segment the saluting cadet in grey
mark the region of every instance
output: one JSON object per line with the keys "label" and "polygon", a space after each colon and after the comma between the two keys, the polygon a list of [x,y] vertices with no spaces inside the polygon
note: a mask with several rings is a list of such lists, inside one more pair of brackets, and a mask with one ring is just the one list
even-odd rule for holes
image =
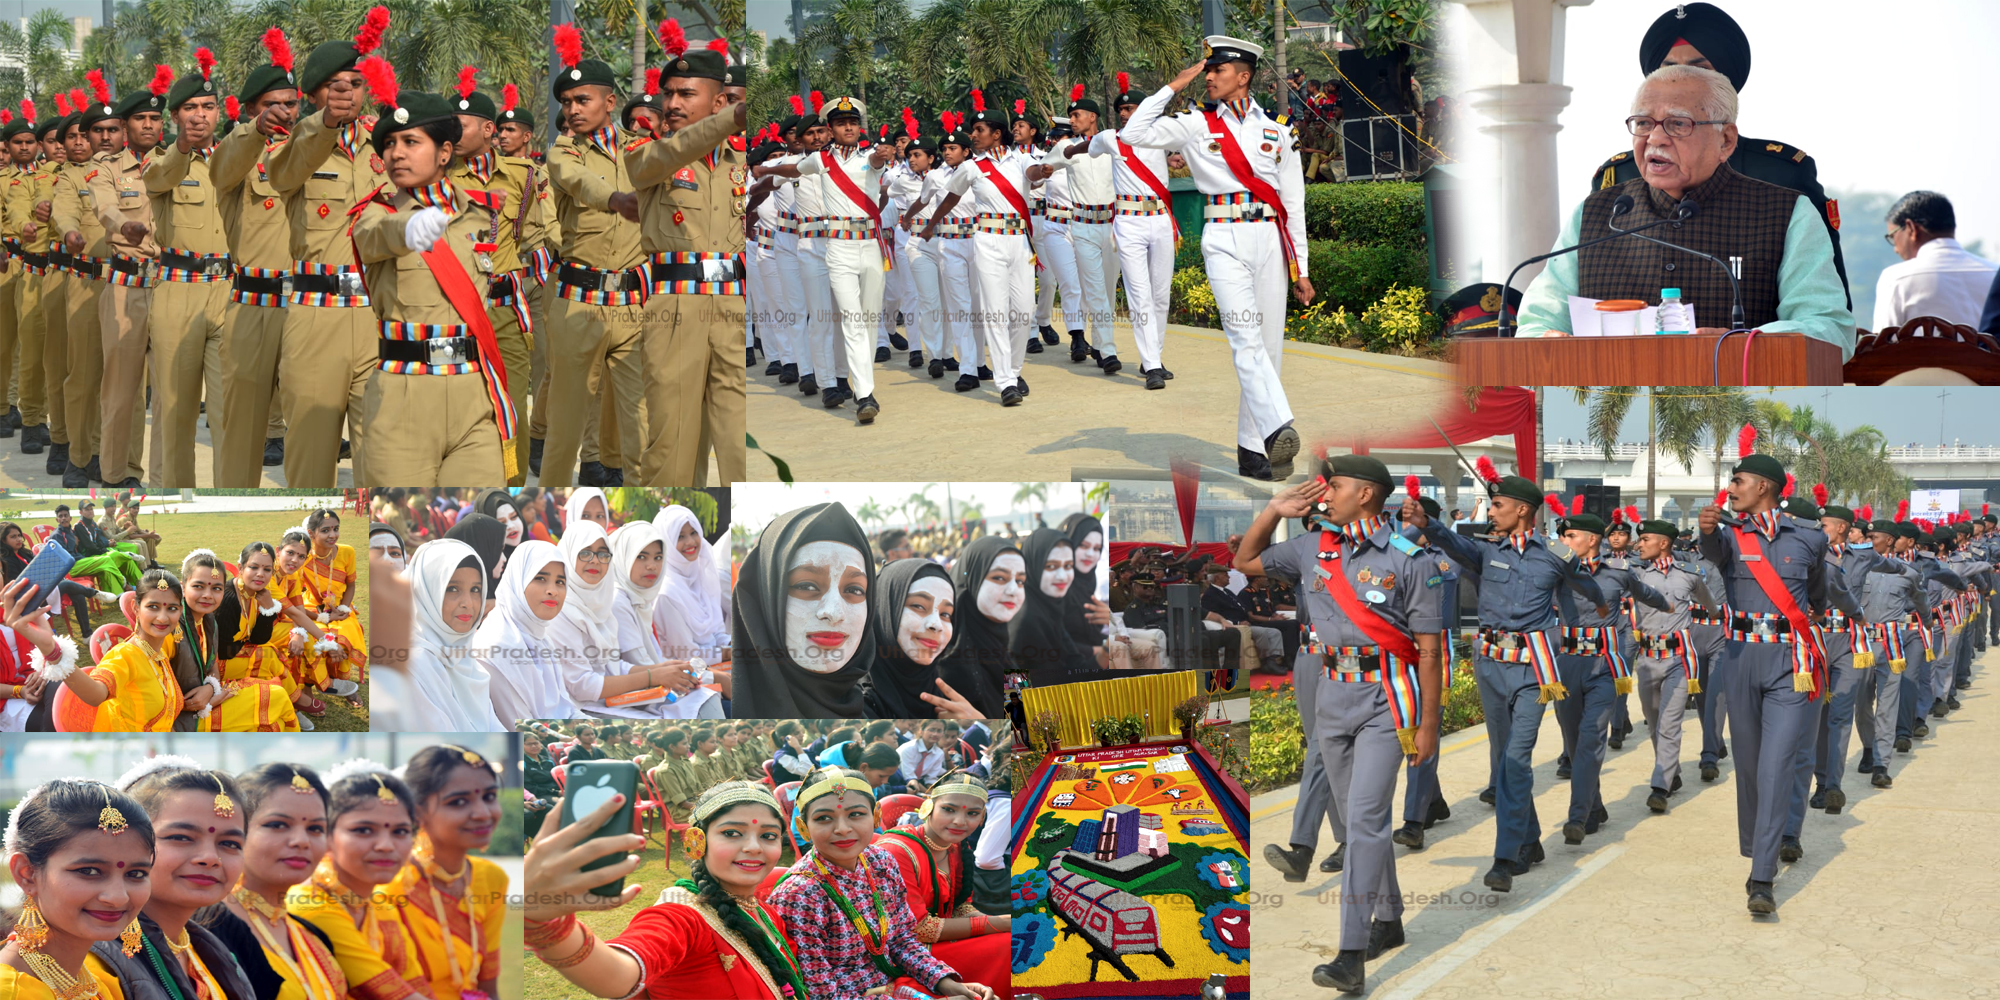
{"label": "saluting cadet in grey", "polygon": [[1909,560],[1924,578],[1931,610],[1924,622],[1926,633],[1926,655],[1912,664],[1915,669],[1904,672],[1898,728],[1898,752],[1907,752],[1909,740],[1928,738],[1930,731],[1926,718],[1935,702],[1933,671],[1948,670],[1953,637],[1947,624],[1946,609],[1970,584],[1943,564],[1935,555],[1936,539],[1912,521],[1902,521],[1899,526],[1900,535],[1908,540]]}
{"label": "saluting cadet in grey", "polygon": [[[1295,655],[1294,676],[1295,704],[1307,742],[1288,847],[1265,844],[1264,858],[1280,871],[1286,882],[1305,882],[1313,856],[1317,849],[1319,820],[1325,818],[1336,842],[1335,849],[1320,863],[1320,872],[1339,873],[1344,865],[1344,824],[1333,805],[1316,734],[1317,690],[1323,668],[1323,656],[1312,651],[1311,643],[1301,640]],[[1297,616],[1302,636],[1310,636],[1312,625],[1309,602],[1298,601]],[[1310,535],[1325,524],[1318,510],[1301,519],[1302,532]]]}
{"label": "saluting cadet in grey", "polygon": [[1635,683],[1655,757],[1647,805],[1652,812],[1665,813],[1669,796],[1681,786],[1680,757],[1684,712],[1691,682],[1698,686],[1692,666],[1696,652],[1690,613],[1695,606],[1716,603],[1699,566],[1674,561],[1670,545],[1680,535],[1677,527],[1665,520],[1651,519],[1640,522],[1637,542],[1639,559],[1633,563],[1636,579],[1667,598],[1671,606],[1664,610],[1650,606],[1637,608]]}
{"label": "saluting cadet in grey", "polygon": [[[1306,638],[1327,672],[1316,692],[1316,732],[1332,795],[1346,824],[1348,849],[1343,875],[1339,951],[1335,960],[1314,969],[1314,984],[1355,994],[1364,990],[1365,961],[1404,943],[1401,897],[1389,825],[1397,775],[1407,765],[1436,757],[1442,672],[1438,634],[1443,627],[1440,580],[1418,544],[1406,538],[1382,508],[1393,487],[1385,464],[1369,456],[1345,455],[1318,462],[1319,480],[1291,487],[1274,496],[1248,529],[1235,557],[1235,567],[1249,576],[1267,575],[1295,584],[1301,604],[1310,603],[1313,630]],[[1330,528],[1272,544],[1272,534],[1281,519],[1305,516],[1323,499]],[[1414,498],[1405,507],[1424,515]]]}
{"label": "saluting cadet in grey", "polygon": [[[1450,817],[1451,812],[1442,795],[1437,775],[1438,760],[1434,758],[1427,762],[1411,764],[1407,769],[1404,798],[1403,823],[1392,837],[1393,841],[1414,850],[1421,850],[1425,845],[1425,830]],[[1448,673],[1443,686],[1449,688],[1448,669],[1453,660],[1451,633],[1458,603],[1458,573],[1456,565],[1435,546],[1425,546],[1424,559],[1436,565],[1444,624],[1440,634],[1440,645]],[[1442,517],[1442,507],[1427,495],[1418,498],[1427,515],[1434,518]],[[1401,529],[1407,537],[1422,544],[1419,532],[1406,525]]]}
{"label": "saluting cadet in grey", "polygon": [[1511,891],[1512,880],[1544,857],[1533,799],[1532,754],[1546,703],[1566,696],[1556,661],[1557,628],[1556,591],[1566,586],[1607,615],[1610,610],[1596,581],[1576,565],[1553,554],[1535,528],[1542,496],[1534,483],[1517,475],[1488,479],[1490,520],[1495,534],[1482,540],[1462,536],[1441,520],[1432,521],[1416,499],[1405,497],[1403,519],[1423,532],[1424,537],[1477,582],[1481,626],[1474,666],[1490,740],[1505,747],[1497,788],[1495,862],[1483,882],[1494,891]]}
{"label": "saluting cadet in grey", "polygon": [[[1555,595],[1562,623],[1558,673],[1569,695],[1556,703],[1556,716],[1574,748],[1570,809],[1562,830],[1565,844],[1576,845],[1608,819],[1599,788],[1615,695],[1629,692],[1631,663],[1620,648],[1617,624],[1624,616],[1619,610],[1626,599],[1666,613],[1674,610],[1671,602],[1656,590],[1637,580],[1629,570],[1612,566],[1600,556],[1599,548],[1606,526],[1601,517],[1581,512],[1559,519],[1556,525],[1563,545],[1576,555],[1577,570],[1595,580],[1601,595],[1596,607],[1580,607],[1569,590],[1558,590]],[[1551,494],[1550,506],[1560,512],[1560,502]]]}
{"label": "saluting cadet in grey", "polygon": [[[1908,750],[1907,738],[1895,738],[1902,697],[1902,679],[1911,659],[1921,659],[1925,650],[1917,633],[1931,614],[1923,576],[1898,549],[1903,547],[1897,522],[1885,518],[1869,522],[1866,549],[1877,558],[1862,583],[1863,616],[1868,622],[1868,640],[1874,654],[1874,668],[1863,671],[1855,705],[1855,727],[1862,744],[1858,772],[1871,775],[1874,788],[1890,788],[1894,782],[1886,772],[1893,742]],[[1844,753],[1832,760],[1836,770],[1844,761]]]}
{"label": "saluting cadet in grey", "polygon": [[1775,457],[1749,452],[1755,437],[1746,431],[1727,491],[1733,514],[1714,504],[1703,508],[1699,517],[1701,551],[1719,568],[1728,595],[1729,629],[1723,650],[1730,702],[1730,734],[1738,749],[1737,802],[1740,853],[1753,861],[1745,893],[1752,914],[1774,914],[1778,848],[1788,816],[1800,753],[1825,687],[1825,653],[1811,629],[1811,615],[1833,605],[1852,615],[1860,612],[1845,589],[1830,585],[1831,574],[1825,564],[1826,537],[1817,524],[1785,514],[1778,508],[1786,472]]}
{"label": "saluting cadet in grey", "polygon": [[1950,528],[1955,537],[1945,564],[1973,584],[1963,597],[1964,606],[1952,671],[1935,673],[1934,686],[1937,700],[1932,709],[1933,717],[1942,717],[1946,712],[1957,710],[1960,706],[1952,691],[1968,684],[1975,644],[1983,649],[1983,624],[1980,617],[1994,588],[1994,562],[1971,549],[1972,529],[1969,523],[1961,522]]}

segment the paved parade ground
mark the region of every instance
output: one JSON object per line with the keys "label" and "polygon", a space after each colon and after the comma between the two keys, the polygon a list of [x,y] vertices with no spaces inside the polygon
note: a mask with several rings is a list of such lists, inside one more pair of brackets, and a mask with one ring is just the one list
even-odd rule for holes
{"label": "paved parade ground", "polygon": [[[1842,785],[1850,800],[1838,817],[1808,809],[1802,836],[1805,858],[1779,869],[1775,917],[1752,917],[1744,906],[1749,860],[1738,856],[1733,757],[1714,784],[1702,784],[1694,761],[1699,725],[1690,711],[1683,787],[1665,816],[1647,812],[1651,749],[1634,699],[1635,733],[1606,762],[1603,787],[1611,822],[1579,846],[1564,846],[1560,831],[1570,789],[1553,775],[1562,740],[1552,711],[1546,714],[1536,750],[1535,789],[1547,859],[1505,894],[1490,893],[1480,879],[1492,862],[1494,812],[1476,798],[1486,779],[1488,746],[1483,725],[1444,740],[1440,779],[1453,816],[1430,829],[1423,852],[1395,846],[1408,943],[1367,964],[1369,998],[1679,998],[1812,995],[1922,998],[1991,996],[2000,966],[2000,839],[1992,835],[2000,814],[1990,763],[2000,755],[2000,703],[1981,667],[2000,663],[2000,650],[1975,662],[1972,688],[1958,693],[1964,708],[1932,724],[1932,736],[1892,761],[1893,789],[1876,789],[1853,771],[1858,744],[1852,746]],[[1252,798],[1253,994],[1276,1000],[1340,995],[1311,983],[1312,969],[1337,955],[1339,875],[1318,874],[1317,863],[1333,847],[1324,828],[1312,879],[1290,884],[1262,858],[1263,845],[1288,841],[1296,785]]]}
{"label": "paved parade ground", "polygon": [[[953,391],[953,375],[934,381],[922,369],[909,369],[903,351],[876,369],[876,391],[883,412],[870,427],[857,426],[852,401],[832,410],[763,374],[763,356],[748,378],[748,425],[762,449],[786,461],[798,481],[907,473],[928,480],[987,480],[1003,467],[1008,478],[1070,480],[1074,469],[1165,468],[1176,457],[1235,474],[1239,383],[1221,330],[1168,325],[1164,365],[1177,376],[1160,391],[1145,390],[1128,322],[1117,323],[1123,371],[1109,378],[1090,362],[1070,364],[1068,340],[1028,359],[1023,371],[1032,393],[1019,407],[1002,408],[991,382],[964,394]],[[1457,389],[1447,364],[1287,341],[1282,376],[1302,441],[1401,429],[1421,422]],[[771,461],[753,452],[748,467],[752,480],[776,479]]]}

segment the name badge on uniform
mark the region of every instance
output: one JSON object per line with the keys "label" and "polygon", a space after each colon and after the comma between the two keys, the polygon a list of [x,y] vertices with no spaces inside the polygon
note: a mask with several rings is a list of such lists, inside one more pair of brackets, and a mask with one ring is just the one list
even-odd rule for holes
{"label": "name badge on uniform", "polygon": [[671,182],[673,187],[686,190],[699,191],[699,185],[695,179],[695,175],[691,168],[683,168],[676,172]]}
{"label": "name badge on uniform", "polygon": [[199,186],[199,181],[191,178],[180,182],[180,186]]}
{"label": "name badge on uniform", "polygon": [[336,180],[340,178],[340,173],[335,171],[314,171],[312,175],[313,179],[329,179]]}
{"label": "name badge on uniform", "polygon": [[1499,560],[1493,560],[1490,564],[1492,568],[1506,569],[1510,568],[1510,564],[1498,561]]}
{"label": "name badge on uniform", "polygon": [[1763,557],[1757,554],[1742,554],[1741,557],[1744,561],[1761,561]]}
{"label": "name badge on uniform", "polygon": [[1365,594],[1365,598],[1369,603],[1376,604],[1380,604],[1386,602],[1387,596],[1384,592],[1377,590],[1370,590]]}

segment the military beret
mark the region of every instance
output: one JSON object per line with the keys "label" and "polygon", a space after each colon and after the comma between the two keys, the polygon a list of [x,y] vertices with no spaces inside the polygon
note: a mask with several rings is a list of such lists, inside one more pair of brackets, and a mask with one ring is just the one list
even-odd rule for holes
{"label": "military beret", "polygon": [[444,96],[420,92],[402,91],[397,96],[397,107],[380,115],[371,134],[371,139],[377,150],[387,149],[387,139],[390,135],[439,121],[456,120],[455,100],[448,101]]}
{"label": "military beret", "polygon": [[908,147],[910,151],[922,150],[931,155],[935,156],[938,151],[938,140],[928,135],[921,135],[911,141]]}
{"label": "military beret", "polygon": [[1639,522],[1638,533],[1643,534],[1659,535],[1671,539],[1679,538],[1680,530],[1670,522],[1658,519],[1646,519]]}
{"label": "military beret", "polygon": [[1605,534],[1631,533],[1631,524],[1621,520],[1611,523],[1607,528]]}
{"label": "military beret", "polygon": [[39,141],[51,133],[61,134],[60,130],[66,128],[67,123],[73,120],[73,116],[66,115],[44,118],[34,125],[34,133]]}
{"label": "military beret", "polygon": [[[217,82],[198,69],[182,75],[172,86],[165,97],[165,110],[171,113],[191,99],[204,96],[214,97],[220,107],[222,90]],[[141,105],[124,109],[129,114],[159,109]]]}
{"label": "military beret", "polygon": [[739,62],[731,62],[726,66],[724,84],[725,88],[742,88],[747,87],[747,66]]}
{"label": "military beret", "polygon": [[1923,532],[1914,522],[1904,521],[1895,523],[1895,533],[1900,537],[1912,539],[1917,539],[1923,536]]}
{"label": "military beret", "polygon": [[297,89],[298,84],[293,72],[272,64],[265,64],[254,69],[249,73],[243,86],[238,95],[239,102],[246,106],[266,93],[279,90]]}
{"label": "military beret", "polygon": [[1808,520],[1817,521],[1821,516],[1820,508],[1809,499],[1795,496],[1786,500],[1782,506],[1785,513]]}
{"label": "military beret", "polygon": [[1070,104],[1067,109],[1071,113],[1081,110],[1088,111],[1101,117],[1102,113],[1099,105],[1092,98],[1084,97]]}
{"label": "military beret", "polygon": [[1371,456],[1354,454],[1342,454],[1329,457],[1323,465],[1321,475],[1328,479],[1342,477],[1356,479],[1377,484],[1386,489],[1392,488],[1393,482],[1386,466],[1382,461]]}
{"label": "military beret", "polygon": [[1698,2],[1677,5],[1657,18],[1643,36],[1639,52],[1642,74],[1649,74],[1662,66],[1667,55],[1677,42],[1685,42],[1699,51],[1715,70],[1728,78],[1733,88],[1740,92],[1747,80],[1751,64],[1751,55],[1748,40],[1740,26],[1722,10],[1710,3]]}
{"label": "military beret", "polygon": [[[176,98],[187,78],[177,83],[164,99],[143,88],[134,91],[114,104],[115,116],[123,118],[142,113],[165,113],[178,105],[185,97]],[[203,81],[199,73],[192,73],[197,90]]]}
{"label": "military beret", "polygon": [[1517,475],[1509,475],[1501,478],[1497,483],[1493,484],[1490,491],[1494,496],[1511,498],[1538,508],[1543,504],[1543,493],[1533,481]]}
{"label": "military beret", "polygon": [[1831,517],[1845,521],[1851,524],[1857,520],[1855,513],[1848,507],[1837,505],[1828,505],[1821,508],[1821,517]]}
{"label": "military beret", "polygon": [[309,92],[317,89],[338,73],[353,70],[362,56],[352,41],[341,39],[321,43],[310,52],[304,65],[297,75],[298,86],[304,91]]}
{"label": "military beret", "polygon": [[1951,529],[1957,534],[1961,536],[1969,536],[1973,533],[1973,529],[1970,523],[1962,522],[1951,526]]}
{"label": "military beret", "polygon": [[1760,476],[1780,486],[1785,482],[1786,474],[1784,467],[1776,458],[1768,455],[1754,453],[1741,459],[1731,471]]}
{"label": "military beret", "polygon": [[557,73],[552,84],[553,95],[558,98],[569,90],[579,86],[590,85],[602,86],[615,92],[618,88],[616,75],[610,66],[601,60],[581,59],[575,65],[567,67]]}
{"label": "military beret", "polygon": [[24,133],[34,133],[35,125],[23,117],[16,117],[4,126],[0,126],[0,142],[4,142],[16,135]]}
{"label": "military beret", "polygon": [[449,99],[450,104],[456,113],[484,118],[490,121],[498,120],[498,107],[491,97],[483,92],[474,91],[469,94],[462,95],[454,94]]}
{"label": "military beret", "polygon": [[635,127],[635,112],[643,108],[664,115],[662,95],[655,93],[635,94],[628,99],[620,114],[620,126],[628,130]]}
{"label": "military beret", "polygon": [[723,53],[704,48],[689,50],[670,60],[662,68],[662,78],[693,78],[714,80],[727,86],[729,65]]}
{"label": "military beret", "polygon": [[1565,517],[1558,522],[1558,531],[1576,530],[1601,535],[1606,534],[1606,523],[1602,518],[1596,515],[1587,513],[1581,513]]}
{"label": "military beret", "polygon": [[1947,546],[1955,544],[1955,534],[1950,527],[1942,527],[1927,536],[1929,542],[1936,545]]}
{"label": "military beret", "polygon": [[1866,530],[1870,533],[1880,533],[1894,537],[1900,534],[1897,522],[1887,519],[1875,519],[1867,523]]}

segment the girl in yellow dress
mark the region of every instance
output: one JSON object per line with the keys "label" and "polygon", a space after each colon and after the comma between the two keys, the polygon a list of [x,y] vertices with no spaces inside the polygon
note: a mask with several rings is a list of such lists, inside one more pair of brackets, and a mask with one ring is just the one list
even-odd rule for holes
{"label": "girl in yellow dress", "polygon": [[341,520],[337,513],[329,509],[319,509],[307,517],[306,528],[311,540],[311,549],[305,562],[301,579],[309,607],[315,611],[318,622],[328,635],[342,646],[342,657],[330,663],[330,671],[340,679],[327,687],[337,695],[349,698],[350,707],[365,707],[353,696],[366,678],[367,647],[361,618],[351,607],[357,589],[356,556],[352,546],[339,543]]}
{"label": "girl in yellow dress", "polygon": [[387,889],[392,897],[404,902],[394,912],[407,931],[436,1000],[486,1000],[494,994],[500,969],[499,938],[505,915],[508,880],[505,871],[492,862],[468,853],[486,848],[500,818],[497,777],[491,763],[477,753],[455,745],[437,745],[417,752],[403,770],[417,804],[421,831],[411,859]]}
{"label": "girl in yellow dress", "polygon": [[91,1000],[116,990],[116,977],[103,982],[87,968],[86,956],[95,942],[111,941],[136,955],[143,944],[138,916],[152,893],[148,877],[153,863],[154,831],[145,811],[129,796],[99,782],[58,779],[31,790],[10,813],[4,847],[8,871],[25,898],[12,934],[0,949],[0,1000]]}
{"label": "girl in yellow dress", "polygon": [[279,676],[283,667],[252,670],[266,663],[276,664],[274,656],[267,660],[257,653],[262,643],[268,642],[279,604],[265,593],[247,600],[219,557],[208,549],[196,549],[184,558],[181,569],[186,606],[177,653],[178,661],[191,663],[193,669],[180,672],[204,680],[216,691],[207,708],[198,713],[198,732],[298,732],[300,728],[291,698]]}
{"label": "girl in yellow dress", "polygon": [[328,623],[319,622],[320,611],[307,578],[306,566],[312,551],[311,537],[303,528],[293,528],[283,535],[275,553],[276,563],[268,588],[282,603],[281,614],[292,623],[283,643],[281,656],[292,678],[291,688],[300,713],[316,716],[324,713],[325,707],[312,691],[329,688],[331,674],[345,657],[345,649],[328,629]]}
{"label": "girl in yellow dress", "polygon": [[233,780],[222,772],[203,769],[196,761],[171,754],[145,759],[116,782],[150,817],[156,836],[150,895],[138,921],[145,934],[137,953],[127,955],[122,942],[99,941],[86,963],[111,1000],[137,995],[162,995],[187,1000],[258,1000],[249,981],[227,944],[208,929],[190,921],[196,912],[224,901],[241,875],[245,822]]}
{"label": "girl in yellow dress", "polygon": [[331,773],[328,852],[318,863],[309,881],[293,889],[288,900],[289,912],[323,931],[347,980],[351,1000],[398,1000],[423,994],[428,984],[417,967],[402,927],[393,917],[400,896],[385,888],[410,856],[416,833],[415,806],[409,789],[388,768],[369,760],[356,759],[341,764]]}
{"label": "girl in yellow dress", "polygon": [[224,941],[242,964],[259,1000],[345,1000],[348,984],[325,933],[286,911],[286,898],[292,887],[308,879],[327,849],[327,791],[317,775],[308,767],[270,762],[236,777],[246,827],[241,883],[220,908],[205,913],[204,924]]}
{"label": "girl in yellow dress", "polygon": [[191,692],[183,692],[170,661],[184,611],[181,581],[170,571],[155,568],[142,575],[137,597],[136,632],[109,651],[95,666],[64,673],[60,679],[83,703],[97,708],[93,729],[99,732],[163,732],[171,730],[176,716],[183,711],[200,711],[215,694],[206,684]]}

